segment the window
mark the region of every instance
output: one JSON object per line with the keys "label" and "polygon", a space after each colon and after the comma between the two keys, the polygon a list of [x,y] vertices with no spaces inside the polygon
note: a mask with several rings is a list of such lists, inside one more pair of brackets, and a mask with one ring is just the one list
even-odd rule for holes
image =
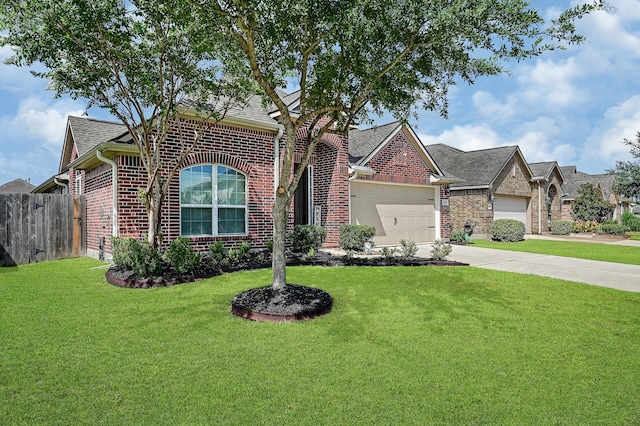
{"label": "window", "polygon": [[180,173],[181,232],[182,236],[229,235],[245,235],[247,231],[247,217],[246,176],[237,170],[220,165],[205,164],[183,169]]}

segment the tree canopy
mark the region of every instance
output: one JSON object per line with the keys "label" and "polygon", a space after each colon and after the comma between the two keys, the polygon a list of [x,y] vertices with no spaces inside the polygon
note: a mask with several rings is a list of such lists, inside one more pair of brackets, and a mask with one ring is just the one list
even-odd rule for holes
{"label": "tree canopy", "polygon": [[[233,71],[232,64],[223,69],[220,59],[225,43],[213,34],[203,34],[204,25],[187,3],[162,0],[134,0],[126,2],[119,0],[6,0],[0,6],[0,44],[14,46],[15,54],[7,63],[22,66],[42,65],[43,71],[31,71],[36,76],[48,79],[56,97],[67,93],[74,99],[85,99],[88,105],[106,109],[127,127],[134,143],[138,146],[142,163],[146,170],[148,179],[145,187],[140,189],[141,199],[147,210],[149,222],[149,241],[156,246],[160,228],[160,210],[171,179],[183,159],[198,141],[198,135],[184,135],[176,114],[186,105],[204,119],[219,120],[236,99],[245,97],[251,86],[248,79],[228,79],[224,73]],[[182,148],[173,162],[162,162],[161,155],[165,140],[170,132],[178,133]]]}
{"label": "tree canopy", "polygon": [[[576,32],[574,21],[592,11],[607,7],[601,0],[564,11],[555,21],[546,22],[538,11],[522,0],[427,1],[420,0],[266,0],[257,2],[238,0],[188,0],[200,9],[202,15],[210,17],[211,31],[223,30],[237,48],[238,59],[243,60],[270,101],[277,106],[286,132],[286,140],[274,212],[274,287],[285,286],[284,236],[291,200],[313,150],[327,132],[347,132],[350,126],[372,120],[370,115],[388,112],[404,122],[419,109],[435,110],[446,117],[449,87],[461,81],[471,84],[479,77],[506,73],[506,61],[520,61],[569,44],[581,43],[584,39]],[[293,161],[297,130],[304,126],[309,127],[303,160],[293,172]],[[292,80],[298,85],[299,110],[294,117],[289,108],[289,104],[279,89]]]}
{"label": "tree canopy", "polygon": [[640,132],[637,132],[635,141],[625,138],[622,142],[630,147],[630,151],[635,161],[616,161],[616,168],[608,171],[615,175],[615,189],[616,193],[636,200],[640,200]]}

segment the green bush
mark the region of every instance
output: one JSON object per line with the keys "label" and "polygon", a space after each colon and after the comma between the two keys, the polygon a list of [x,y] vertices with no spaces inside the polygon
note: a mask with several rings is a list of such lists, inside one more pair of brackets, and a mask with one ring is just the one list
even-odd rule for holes
{"label": "green bush", "polygon": [[629,211],[623,212],[621,220],[623,225],[624,225],[631,231],[636,232],[640,231],[640,217],[636,216],[636,215]]}
{"label": "green bush", "polygon": [[524,240],[525,230],[525,224],[519,221],[511,219],[497,219],[492,224],[491,231],[493,240],[505,242],[515,242]]}
{"label": "green bush", "polygon": [[296,253],[308,253],[312,248],[315,252],[319,249],[326,239],[326,231],[323,227],[315,225],[295,225],[293,229],[287,235],[287,243],[291,248],[292,251]]}
{"label": "green bush", "polygon": [[418,247],[414,241],[410,240],[401,239],[400,244],[401,242],[401,251],[403,256],[406,257],[414,257],[418,251]]}
{"label": "green bush", "polygon": [[160,275],[163,269],[163,264],[162,257],[159,251],[153,248],[151,244],[147,242],[143,242],[133,238],[112,238],[112,254],[114,263],[118,266],[131,270],[137,275],[143,277],[148,277]]}
{"label": "green bush", "polygon": [[339,229],[339,244],[342,249],[346,251],[362,251],[364,248],[364,244],[372,239],[376,232],[375,226],[365,225],[346,224],[341,226]]}
{"label": "green bush", "polygon": [[628,228],[623,225],[615,223],[604,223],[599,227],[598,233],[612,235],[620,236],[624,236]]}
{"label": "green bush", "polygon": [[169,248],[164,252],[164,257],[169,264],[180,274],[185,274],[193,272],[201,263],[202,259],[201,255],[194,250],[190,243],[189,239],[185,237],[178,237],[170,243]]}
{"label": "green bush", "polygon": [[452,242],[460,243],[465,241],[465,235],[464,231],[454,231],[451,233],[450,240]]}
{"label": "green bush", "polygon": [[130,238],[111,237],[112,261],[117,267],[129,269],[131,268],[131,262],[129,252],[130,254],[129,246],[132,239]]}
{"label": "green bush", "polygon": [[431,257],[436,260],[445,260],[447,256],[452,252],[452,246],[441,239],[439,239],[434,242],[431,252]]}
{"label": "green bush", "polygon": [[222,241],[217,241],[209,245],[209,252],[212,257],[218,261],[220,261],[225,257],[227,256],[227,251]]}
{"label": "green bush", "polygon": [[551,233],[554,235],[568,235],[574,231],[574,223],[570,221],[553,221],[551,224]]}
{"label": "green bush", "polygon": [[588,233],[595,232],[597,231],[599,227],[599,223],[594,221],[584,221],[582,222],[575,222],[574,225],[574,232],[579,233]]}
{"label": "green bush", "polygon": [[397,250],[395,247],[388,247],[386,246],[381,248],[381,254],[382,254],[384,258],[389,259],[395,257]]}

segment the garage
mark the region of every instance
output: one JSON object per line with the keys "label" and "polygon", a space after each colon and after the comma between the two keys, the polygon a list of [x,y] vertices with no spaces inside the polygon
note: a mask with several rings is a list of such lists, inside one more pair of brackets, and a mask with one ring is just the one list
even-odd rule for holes
{"label": "garage", "polygon": [[433,242],[436,238],[436,189],[432,187],[397,185],[362,182],[351,182],[351,224],[375,225],[377,232],[373,242],[377,245],[388,245],[399,244],[400,240],[405,239],[417,242]]}
{"label": "garage", "polygon": [[493,207],[494,209],[494,220],[501,219],[513,219],[521,222],[525,224],[525,229],[530,233],[530,228],[527,211],[528,199],[529,198],[519,197],[499,196],[496,194]]}

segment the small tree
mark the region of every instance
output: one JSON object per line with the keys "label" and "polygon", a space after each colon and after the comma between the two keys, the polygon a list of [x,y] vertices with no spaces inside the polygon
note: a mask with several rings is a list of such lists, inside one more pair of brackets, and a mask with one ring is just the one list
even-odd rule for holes
{"label": "small tree", "polygon": [[[159,239],[162,207],[172,178],[181,167],[184,159],[195,147],[205,129],[221,119],[237,99],[245,97],[248,90],[247,80],[224,78],[219,57],[227,44],[209,29],[204,33],[204,25],[185,2],[162,0],[81,0],[73,1],[21,0],[0,2],[0,45],[13,45],[17,51],[8,63],[20,66],[44,65],[45,71],[31,71],[36,76],[49,79],[57,97],[66,93],[74,99],[86,99],[89,107],[94,105],[106,109],[126,126],[133,142],[138,148],[147,179],[146,185],[138,191],[148,217],[148,242],[156,249]],[[163,162],[161,158],[167,139],[171,133],[180,148],[171,161]],[[178,118],[185,107],[200,118],[195,129]],[[234,68],[227,66],[225,72],[230,73]]]}
{"label": "small tree", "polygon": [[[617,161],[615,169],[608,170],[608,172],[615,175],[615,190],[617,194],[636,199],[640,199],[640,160],[635,161]],[[637,132],[635,141],[625,138],[622,142],[630,147],[630,151],[633,157],[637,159],[640,159],[640,132]]]}
{"label": "small tree", "polygon": [[577,221],[588,221],[603,222],[607,217],[609,213],[613,210],[613,206],[603,198],[602,191],[590,183],[586,183],[581,185],[578,195],[574,201],[572,207],[572,212],[573,218]]}

